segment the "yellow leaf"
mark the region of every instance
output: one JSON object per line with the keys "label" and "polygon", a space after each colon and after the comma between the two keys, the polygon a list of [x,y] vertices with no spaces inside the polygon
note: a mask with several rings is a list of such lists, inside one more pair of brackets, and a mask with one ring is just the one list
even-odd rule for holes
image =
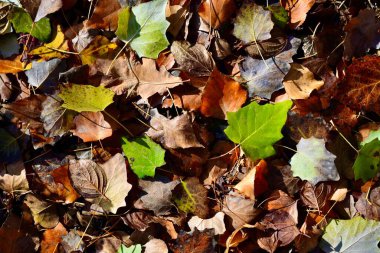
{"label": "yellow leaf", "polygon": [[106,37],[102,36],[96,36],[92,42],[83,50],[79,53],[83,65],[88,64],[90,65],[94,63],[97,58],[113,59],[115,50],[117,48],[117,44],[115,43],[110,43],[110,42]]}
{"label": "yellow leaf", "polygon": [[58,25],[56,34],[53,40],[49,43],[44,44],[44,45],[33,50],[28,54],[31,55],[37,55],[44,59],[44,60],[48,60],[54,58],[61,58],[59,59],[65,58],[69,56],[69,54],[64,52],[69,50],[69,48],[68,44],[63,32],[61,26]]}
{"label": "yellow leaf", "polygon": [[31,68],[31,64],[24,65],[26,64],[22,62],[21,61],[21,55],[19,55],[12,59],[0,59],[0,72],[1,74],[12,73],[17,73]]}

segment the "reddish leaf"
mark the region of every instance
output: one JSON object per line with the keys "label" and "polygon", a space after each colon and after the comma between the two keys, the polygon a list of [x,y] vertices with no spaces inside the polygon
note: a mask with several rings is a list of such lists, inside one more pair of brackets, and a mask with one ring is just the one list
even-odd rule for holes
{"label": "reddish leaf", "polygon": [[62,236],[67,235],[67,231],[65,227],[60,223],[58,223],[58,224],[55,228],[46,230],[43,234],[43,238],[41,244],[41,253],[51,253],[58,252],[58,246],[59,244],[62,240]]}
{"label": "reddish leaf", "polygon": [[199,14],[202,18],[204,20],[214,28],[217,29],[222,24],[226,22],[234,15],[236,11],[236,7],[235,2],[234,0],[205,0],[199,7],[198,12]]}
{"label": "reddish leaf", "polygon": [[288,11],[290,18],[290,24],[289,24],[292,29],[294,29],[298,27],[303,24],[306,18],[308,12],[314,4],[316,0],[281,0],[281,5]]}

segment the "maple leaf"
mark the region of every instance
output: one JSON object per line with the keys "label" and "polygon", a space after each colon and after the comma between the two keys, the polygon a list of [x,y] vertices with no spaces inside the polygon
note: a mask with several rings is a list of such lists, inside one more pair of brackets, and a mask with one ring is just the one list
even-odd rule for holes
{"label": "maple leaf", "polygon": [[364,58],[356,59],[353,62],[347,69],[345,79],[340,87],[338,98],[342,103],[347,104],[351,107],[358,110],[362,109],[380,114],[380,56],[365,56]]}

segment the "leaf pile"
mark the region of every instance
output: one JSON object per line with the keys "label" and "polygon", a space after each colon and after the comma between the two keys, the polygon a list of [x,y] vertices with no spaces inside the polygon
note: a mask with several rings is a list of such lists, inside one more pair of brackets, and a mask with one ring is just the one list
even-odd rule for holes
{"label": "leaf pile", "polygon": [[268,252],[380,252],[380,19],[380,5],[377,1],[287,0],[263,1],[221,0],[96,0],[0,0],[0,253],[34,252],[51,253],[93,252],[97,253]]}

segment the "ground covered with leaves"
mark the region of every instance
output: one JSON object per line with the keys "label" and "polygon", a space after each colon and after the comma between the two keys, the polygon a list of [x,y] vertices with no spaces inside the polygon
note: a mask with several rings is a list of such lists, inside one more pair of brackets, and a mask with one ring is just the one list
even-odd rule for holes
{"label": "ground covered with leaves", "polygon": [[137,253],[286,252],[380,252],[380,170],[380,11],[378,0],[285,0],[277,1],[203,0],[1,0],[0,5],[0,212],[0,253],[57,252]]}

